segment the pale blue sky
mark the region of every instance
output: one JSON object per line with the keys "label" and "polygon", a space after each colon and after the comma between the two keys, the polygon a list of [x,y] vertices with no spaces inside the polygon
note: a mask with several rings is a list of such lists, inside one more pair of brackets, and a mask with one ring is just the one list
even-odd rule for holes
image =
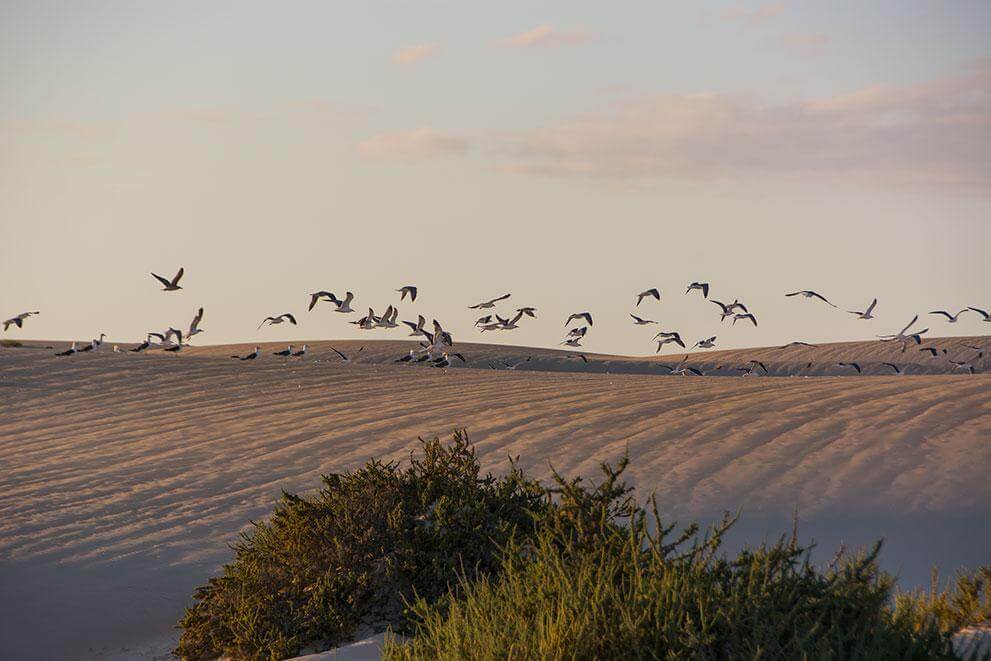
{"label": "pale blue sky", "polygon": [[[0,280],[0,318],[38,308],[44,314],[10,336],[139,339],[148,330],[187,323],[198,305],[207,306],[203,342],[356,336],[339,314],[304,312],[307,291],[353,289],[360,305],[382,311],[402,283],[420,284],[423,300],[400,315],[438,317],[463,340],[478,339],[465,306],[510,290],[515,303],[541,307],[541,318],[513,333],[485,336],[490,341],[554,345],[568,312],[590,309],[599,317],[588,350],[649,353],[651,333],[628,325],[632,296],[643,288],[660,285],[666,299],[645,314],[690,337],[719,334],[721,347],[769,344],[795,339],[842,340],[895,330],[914,313],[945,307],[991,306],[988,259],[991,168],[991,4],[931,1],[867,3],[459,2],[329,3],[0,2]],[[762,320],[760,329],[720,327],[713,307],[683,296],[685,283],[710,279],[716,296],[746,300]],[[815,287],[851,310],[880,297],[878,320],[869,324],[783,297],[785,290]],[[167,297],[146,273],[171,271],[186,266],[186,291]],[[301,328],[254,331],[261,317],[290,310],[301,314]],[[953,328],[933,321],[939,332],[987,332],[974,316]],[[418,47],[425,56],[401,64],[401,52]]]}

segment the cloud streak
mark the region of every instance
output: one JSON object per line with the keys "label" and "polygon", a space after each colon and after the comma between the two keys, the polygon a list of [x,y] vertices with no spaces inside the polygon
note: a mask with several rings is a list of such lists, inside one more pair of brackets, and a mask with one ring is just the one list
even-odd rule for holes
{"label": "cloud streak", "polygon": [[756,24],[779,15],[787,8],[787,0],[776,0],[778,1],[764,3],[754,7],[748,7],[740,5],[728,8],[722,12],[722,16],[728,19],[745,21],[752,24]]}
{"label": "cloud streak", "polygon": [[433,43],[428,43],[414,46],[396,51],[392,57],[393,63],[401,66],[415,63],[438,53],[440,49],[439,44]]}
{"label": "cloud streak", "polygon": [[547,25],[542,25],[537,27],[496,41],[496,45],[504,48],[519,49],[552,48],[583,43],[593,39],[593,34],[582,28],[564,30]]}
{"label": "cloud streak", "polygon": [[423,127],[414,130],[379,134],[373,136],[358,145],[358,152],[368,159],[383,160],[413,160],[435,158],[463,154],[469,148],[469,142],[466,138],[440,132],[428,127]]}
{"label": "cloud streak", "polygon": [[703,180],[744,178],[758,176],[854,181],[869,185],[911,185],[945,187],[975,187],[988,190],[991,183],[991,62],[983,61],[960,73],[913,86],[877,86],[852,93],[803,102],[766,106],[718,94],[658,94],[624,103],[608,112],[586,116],[519,136],[511,150],[510,169],[520,172],[642,181],[664,179]]}

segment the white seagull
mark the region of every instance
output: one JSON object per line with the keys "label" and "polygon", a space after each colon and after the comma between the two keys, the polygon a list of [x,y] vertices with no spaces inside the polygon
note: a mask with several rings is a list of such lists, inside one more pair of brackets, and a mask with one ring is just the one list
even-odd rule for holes
{"label": "white seagull", "polygon": [[657,288],[653,288],[640,292],[637,296],[637,301],[636,305],[639,306],[643,299],[648,297],[652,297],[656,300],[660,300],[660,293]]}
{"label": "white seagull", "polygon": [[748,320],[752,322],[755,327],[757,327],[758,323],[755,316],[751,313],[747,313],[743,314],[739,313],[733,314],[733,326],[739,320]]}
{"label": "white seagull", "polygon": [[686,347],[678,332],[659,332],[654,339],[658,341],[658,347],[656,352],[657,354],[666,343],[675,343],[684,348]]}
{"label": "white seagull", "polygon": [[787,294],[786,293],[786,297],[790,297],[800,295],[806,298],[817,298],[821,300],[834,308],[837,307],[820,294],[812,290],[802,290]]}
{"label": "white seagull", "polygon": [[428,335],[423,330],[426,320],[423,315],[418,315],[418,319],[417,322],[405,321],[401,322],[411,328],[410,336],[424,336]]}
{"label": "white seagull", "polygon": [[308,350],[308,345],[304,344],[300,350],[292,353],[291,355],[294,357],[300,357],[305,356]]}
{"label": "white seagull", "polygon": [[574,320],[579,320],[583,318],[587,321],[589,326],[593,325],[592,317],[590,312],[583,312],[579,313],[575,313],[571,314],[565,323],[565,327],[569,324]]}
{"label": "white seagull", "polygon": [[745,313],[749,312],[745,305],[736,300],[730,304],[726,304],[712,298],[711,302],[717,305],[721,308],[721,321],[724,321],[728,317],[732,317],[736,310],[739,309]]}
{"label": "white seagull", "polygon": [[59,356],[69,356],[77,353],[76,341],[73,341],[68,349],[61,352],[58,352],[54,355]]}
{"label": "white seagull", "polygon": [[943,310],[932,311],[928,314],[937,315],[942,315],[946,317],[950,324],[957,323],[961,315],[971,308],[964,308],[955,314],[955,315]]}
{"label": "white seagull", "polygon": [[31,316],[41,314],[37,311],[31,311],[29,312],[24,312],[6,320],[3,323],[3,327],[4,331],[7,331],[10,325],[14,325],[19,328],[23,328],[23,321]]}
{"label": "white seagull", "polygon": [[253,351],[248,354],[244,356],[232,355],[231,358],[238,359],[242,361],[253,360],[259,356],[260,352],[260,348],[257,346],[255,346]]}
{"label": "white seagull", "polygon": [[686,290],[686,294],[693,290],[699,290],[703,292],[703,297],[707,299],[709,288],[709,283],[705,282],[692,282]]}
{"label": "white seagull", "polygon": [[658,322],[651,320],[641,318],[631,313],[630,315],[633,320],[635,325],[642,325],[657,324]]}
{"label": "white seagull", "polygon": [[163,286],[163,291],[176,291],[182,289],[178,284],[184,273],[184,268],[180,267],[180,268],[174,277],[170,280],[163,277],[152,272],[151,275],[159,281]]}
{"label": "white seagull", "polygon": [[874,318],[872,313],[877,304],[877,298],[874,298],[870,305],[866,309],[865,311],[847,311],[851,314],[857,315],[858,319],[868,320]]}
{"label": "white seagull", "polygon": [[712,336],[712,337],[701,339],[695,343],[692,348],[698,347],[701,348],[712,348],[715,346],[716,336]]}
{"label": "white seagull", "polygon": [[273,352],[273,355],[283,357],[288,357],[292,355],[293,351],[293,345],[291,344],[285,349],[277,352]]}
{"label": "white seagull", "polygon": [[199,328],[199,324],[203,318],[204,308],[200,307],[197,313],[194,317],[190,325],[186,335],[186,343],[188,344],[190,338],[200,333],[204,332],[204,330]]}
{"label": "white seagull", "polygon": [[349,304],[354,300],[354,295],[351,291],[347,291],[344,300],[340,300],[336,302],[336,306],[335,312],[344,313],[350,313],[354,311]]}
{"label": "white seagull", "polygon": [[288,321],[293,325],[297,325],[297,322],[294,316],[290,313],[284,313],[274,317],[266,317],[259,326],[258,330],[267,323],[269,326],[280,324]]}
{"label": "white seagull", "polygon": [[310,302],[308,307],[308,311],[312,311],[318,301],[323,300],[336,304],[340,302],[332,292],[321,290],[310,294]]}
{"label": "white seagull", "polygon": [[469,307],[469,309],[487,309],[494,308],[496,303],[509,298],[512,295],[508,293],[504,295],[487,301],[485,301]]}

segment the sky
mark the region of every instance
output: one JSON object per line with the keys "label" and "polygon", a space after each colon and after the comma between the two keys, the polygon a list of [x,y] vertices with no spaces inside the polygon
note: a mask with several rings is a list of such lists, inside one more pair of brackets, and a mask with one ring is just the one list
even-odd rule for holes
{"label": "sky", "polygon": [[[358,311],[398,304],[398,287],[417,284],[419,300],[399,304],[400,319],[437,318],[461,340],[555,347],[564,337],[564,321],[571,312],[591,311],[596,322],[583,343],[588,351],[651,354],[656,330],[676,330],[689,340],[715,335],[722,348],[863,339],[899,330],[915,313],[938,335],[986,334],[991,328],[971,312],[952,326],[927,312],[991,306],[991,4],[985,1],[905,0],[886,2],[428,2],[0,2],[0,319],[31,309],[42,313],[4,338],[86,339],[104,332],[114,341],[140,341],[148,331],[187,326],[198,306],[206,307],[200,343],[404,337],[402,330],[360,331],[327,305],[306,312],[309,291],[355,292]],[[513,295],[498,311],[535,305],[538,316],[510,332],[480,334],[470,305],[509,292]],[[710,298],[745,301],[760,325],[720,323],[717,307],[684,290],[691,281],[711,282]],[[170,276],[181,266],[187,269],[181,292],[163,293],[149,272]],[[256,329],[264,316],[295,312],[301,325]],[[814,288],[840,307],[783,295]],[[844,311],[862,309],[877,297],[876,320],[862,322]],[[634,307],[637,292],[658,286],[663,298]],[[635,327],[629,313],[660,321],[659,326]]]}

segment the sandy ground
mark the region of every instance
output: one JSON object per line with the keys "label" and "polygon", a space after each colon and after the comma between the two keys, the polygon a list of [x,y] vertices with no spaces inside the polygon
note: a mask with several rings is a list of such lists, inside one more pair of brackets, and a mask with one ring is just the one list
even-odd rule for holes
{"label": "sandy ground", "polygon": [[[852,343],[805,349],[712,352],[690,363],[730,373],[746,359],[763,359],[773,374],[787,375],[813,359],[831,374],[830,362],[859,360],[870,375],[888,358],[911,365],[907,376],[816,376],[811,378],[667,377],[657,363],[678,360],[588,356],[588,364],[557,351],[459,345],[475,369],[444,370],[391,364],[409,342],[318,343],[306,359],[287,361],[267,355],[250,363],[229,359],[246,347],[203,347],[172,354],[90,354],[57,359],[48,348],[0,348],[0,658],[150,658],[166,653],[177,635],[173,628],[193,590],[231,556],[227,546],[249,520],[266,516],[281,489],[300,491],[317,486],[319,474],[352,468],[371,457],[403,458],[416,446],[416,436],[447,435],[456,425],[469,428],[485,467],[501,471],[512,454],[537,476],[547,476],[550,464],[563,473],[594,475],[599,461],[616,459],[627,449],[633,458],[628,477],[644,492],[653,491],[672,517],[711,520],[727,509],[744,511],[731,544],[752,543],[787,531],[797,509],[802,537],[818,541],[826,561],[840,542],[853,548],[885,536],[884,564],[910,586],[926,582],[933,563],[945,571],[989,561],[991,525],[991,374],[948,374],[952,366],[894,346]],[[988,347],[987,337],[932,341],[955,359],[969,359],[966,344]],[[329,348],[330,343],[356,359],[344,364]]]}

